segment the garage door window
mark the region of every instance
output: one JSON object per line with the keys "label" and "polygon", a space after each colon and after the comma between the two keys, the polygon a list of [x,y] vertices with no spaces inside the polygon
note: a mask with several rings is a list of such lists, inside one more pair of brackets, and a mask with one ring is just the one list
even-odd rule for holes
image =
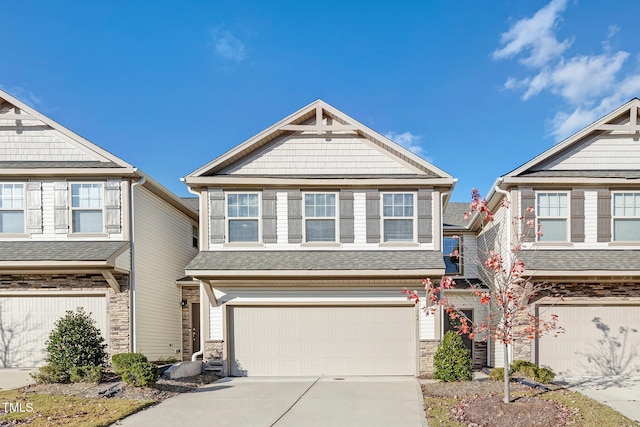
{"label": "garage door window", "polygon": [[4,183],[6,184],[0,184],[0,233],[24,233],[24,184],[18,184]]}
{"label": "garage door window", "polygon": [[640,193],[613,193],[613,241],[640,241]]}

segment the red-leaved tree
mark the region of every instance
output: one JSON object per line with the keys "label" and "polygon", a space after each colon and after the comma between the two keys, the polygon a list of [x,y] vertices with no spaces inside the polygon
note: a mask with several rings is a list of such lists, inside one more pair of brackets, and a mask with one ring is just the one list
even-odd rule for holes
{"label": "red-leaved tree", "polygon": [[[447,291],[455,290],[456,284],[453,278],[444,275],[437,285],[428,278],[422,281],[426,294],[427,304],[425,308],[427,315],[434,315],[440,307],[450,317],[457,332],[470,338],[492,339],[504,348],[504,402],[510,403],[509,372],[509,346],[520,340],[532,340],[552,331],[557,334],[564,331],[557,323],[557,315],[551,314],[547,321],[536,315],[529,304],[535,296],[544,293],[548,294],[549,286],[544,282],[537,282],[525,276],[525,264],[520,258],[523,248],[523,244],[531,234],[543,235],[541,229],[536,227],[535,220],[515,215],[510,222],[513,227],[513,242],[507,245],[505,235],[496,224],[495,215],[489,208],[487,201],[474,188],[469,211],[465,213],[465,219],[477,218],[480,222],[480,230],[478,236],[478,254],[467,258],[477,264],[484,286],[471,286],[471,290],[480,303],[488,307],[487,317],[479,319],[469,319],[447,296]],[[402,292],[417,304],[420,300],[419,292],[405,288]],[[509,202],[505,197],[501,203],[501,208],[508,209]],[[534,208],[527,208],[527,212],[532,213]]]}

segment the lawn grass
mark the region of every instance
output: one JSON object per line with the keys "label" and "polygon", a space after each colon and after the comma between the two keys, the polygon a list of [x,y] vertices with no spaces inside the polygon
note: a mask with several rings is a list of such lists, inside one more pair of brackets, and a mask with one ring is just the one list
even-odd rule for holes
{"label": "lawn grass", "polygon": [[0,425],[5,421],[16,421],[37,427],[54,426],[107,426],[154,403],[151,399],[145,401],[114,398],[85,398],[56,395],[29,393],[16,390],[0,392]]}
{"label": "lawn grass", "polygon": [[[516,398],[520,396],[533,396],[559,403],[571,409],[578,409],[577,413],[573,417],[574,425],[585,427],[607,427],[636,426],[636,423],[613,409],[577,392],[565,389],[560,389],[542,393],[536,392],[514,393],[511,398]],[[465,427],[465,425],[450,418],[450,410],[460,402],[460,398],[448,397],[425,397],[425,406],[429,427]]]}

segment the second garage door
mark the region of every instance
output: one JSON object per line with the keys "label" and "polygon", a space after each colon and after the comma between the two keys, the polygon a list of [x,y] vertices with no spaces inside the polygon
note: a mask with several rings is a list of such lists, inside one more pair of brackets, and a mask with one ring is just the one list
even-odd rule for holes
{"label": "second garage door", "polygon": [[640,305],[560,305],[552,307],[539,307],[543,318],[551,313],[557,314],[559,323],[565,328],[565,332],[557,337],[550,335],[542,337],[538,343],[538,364],[549,367],[559,376],[604,376],[640,373],[637,353],[640,348]]}
{"label": "second garage door", "polygon": [[416,375],[417,338],[416,331],[416,314],[414,306],[268,306],[237,306],[229,308],[230,363],[232,376],[249,376],[384,375]]}
{"label": "second garage door", "polygon": [[102,296],[86,296],[63,295],[59,296],[12,296],[8,297],[0,296],[0,339],[0,367],[33,367],[43,365],[46,354],[46,341],[57,320],[64,316],[67,310],[74,310],[78,307],[83,307],[86,313],[90,313],[106,342],[109,338],[106,334],[107,328],[107,317],[106,298]]}

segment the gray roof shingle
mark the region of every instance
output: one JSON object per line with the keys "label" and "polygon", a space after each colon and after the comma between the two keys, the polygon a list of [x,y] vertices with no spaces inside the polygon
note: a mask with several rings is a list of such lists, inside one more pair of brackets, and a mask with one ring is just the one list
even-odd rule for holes
{"label": "gray roof shingle", "polygon": [[116,241],[2,241],[0,244],[0,261],[105,261],[124,247],[130,242]]}
{"label": "gray roof shingle", "polygon": [[45,169],[68,168],[119,168],[123,167],[113,162],[87,161],[0,161],[0,169]]}
{"label": "gray roof shingle", "polygon": [[470,203],[464,202],[449,202],[445,208],[443,215],[443,226],[447,228],[465,228],[469,226],[468,222],[464,218],[464,213],[469,210]]}
{"label": "gray roof shingle", "polygon": [[539,250],[521,251],[518,255],[525,264],[526,269],[554,271],[585,271],[589,270],[616,271],[636,271],[640,270],[640,250],[577,250],[572,249],[568,250]]}
{"label": "gray roof shingle", "polygon": [[201,252],[187,265],[186,270],[236,270],[250,271],[273,270],[296,270],[303,271],[326,270],[344,271],[363,270],[395,270],[400,271],[434,269],[444,269],[444,261],[441,253],[436,251],[412,250],[349,251],[335,250],[319,250],[277,251],[255,250],[253,251],[209,251]]}

